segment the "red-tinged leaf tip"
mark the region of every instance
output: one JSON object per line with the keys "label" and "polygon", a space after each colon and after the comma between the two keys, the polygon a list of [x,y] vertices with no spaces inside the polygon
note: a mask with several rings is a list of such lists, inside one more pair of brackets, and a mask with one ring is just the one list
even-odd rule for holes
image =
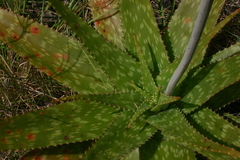
{"label": "red-tinged leaf tip", "polygon": [[31,141],[35,140],[35,135],[32,133],[31,133],[27,135],[27,140]]}
{"label": "red-tinged leaf tip", "polygon": [[30,29],[30,33],[34,34],[35,35],[39,34],[40,31],[39,30],[36,26],[31,26]]}
{"label": "red-tinged leaf tip", "polygon": [[185,20],[185,23],[189,23],[191,20],[192,19],[188,18]]}
{"label": "red-tinged leaf tip", "polygon": [[62,160],[69,160],[69,157],[64,157],[64,159]]}
{"label": "red-tinged leaf tip", "polygon": [[11,37],[16,40],[19,39],[19,36],[15,34]]}
{"label": "red-tinged leaf tip", "polygon": [[1,141],[4,143],[7,143],[7,141],[4,137]]}

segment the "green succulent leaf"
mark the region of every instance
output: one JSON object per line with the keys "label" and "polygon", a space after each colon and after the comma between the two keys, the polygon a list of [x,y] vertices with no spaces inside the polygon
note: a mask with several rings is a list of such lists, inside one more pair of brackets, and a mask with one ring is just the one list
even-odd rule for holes
{"label": "green succulent leaf", "polygon": [[120,12],[123,18],[122,20],[126,44],[126,48],[130,51],[130,53],[138,57],[138,50],[135,46],[135,41],[133,35],[134,34],[136,35],[136,39],[138,42],[147,64],[153,73],[157,74],[164,68],[169,64],[167,53],[164,46],[159,32],[151,5],[149,1],[141,0],[134,0],[130,1],[120,1]]}
{"label": "green succulent leaf", "polygon": [[240,54],[240,42],[237,43],[233,45],[228,48],[224,49],[225,50],[220,51],[212,56],[211,59],[210,63],[215,63],[217,61],[221,61],[221,60],[229,57],[235,54]]}
{"label": "green succulent leaf", "polygon": [[195,52],[195,54],[193,58],[193,62],[192,63],[191,68],[195,67],[200,64],[201,64],[204,58],[208,45],[213,37],[228,23],[231,19],[240,13],[240,9],[237,10],[228,16],[214,27],[213,27],[207,31],[205,30],[204,34],[202,36],[198,46]]}
{"label": "green succulent leaf", "polygon": [[235,159],[240,158],[240,152],[234,149],[227,146],[222,145],[212,141],[202,135],[193,128],[184,117],[184,115],[180,113],[180,111],[175,108],[165,111],[161,112],[156,115],[152,116],[148,119],[147,120],[150,124],[158,128],[162,131],[166,133],[167,137],[174,141],[178,143],[194,150],[208,157],[213,158],[217,156],[220,158],[218,159],[225,159],[223,158],[230,159]]}
{"label": "green succulent leaf", "polygon": [[[195,109],[196,107],[201,105],[213,96],[223,89],[232,84],[240,80],[240,72],[238,72],[238,70],[240,63],[240,56],[236,55],[224,60],[217,63],[212,64],[201,69],[197,74],[192,77],[189,76],[184,83],[181,88],[181,92],[179,96],[183,98],[182,99],[180,105],[181,107],[182,105],[184,113],[188,113]],[[186,105],[189,104],[191,105]]]}
{"label": "green succulent leaf", "polygon": [[131,57],[126,53],[121,50],[114,45],[109,42],[92,28],[88,25],[80,18],[76,15],[69,9],[65,6],[58,0],[49,0],[58,12],[66,22],[69,25],[84,44],[92,55],[103,69],[106,73],[116,85],[119,90],[124,91],[131,90],[132,88],[127,82],[129,82],[140,85],[140,81],[141,75],[139,68],[139,64]]}
{"label": "green succulent leaf", "polygon": [[131,92],[116,92],[101,94],[92,94],[86,95],[88,94],[82,94],[70,96],[58,99],[54,101],[58,101],[72,100],[79,99],[85,99],[89,101],[95,101],[99,103],[106,104],[112,106],[118,107],[118,108],[130,110],[135,111],[136,109],[134,105],[134,103],[137,105],[142,104],[140,103],[144,100],[143,96],[139,93],[134,91],[129,91]]}
{"label": "green succulent leaf", "polygon": [[194,151],[191,150],[183,146],[178,144],[174,141],[169,140],[165,135],[160,132],[157,132],[153,137],[142,146],[141,146],[139,150],[140,152],[140,159],[143,160],[157,160],[161,159],[170,160],[178,159],[191,160],[196,160]]}
{"label": "green succulent leaf", "polygon": [[230,103],[234,101],[239,99],[240,91],[238,88],[240,88],[240,81],[238,81],[228,86],[222,90],[220,91],[212,97],[201,106],[201,108],[203,108],[207,107],[215,111],[216,110],[220,109],[225,106],[225,105]]}
{"label": "green succulent leaf", "polygon": [[45,147],[50,146],[74,142],[77,142],[94,139],[98,138],[105,128],[115,119],[118,114],[118,109],[102,104],[94,102],[90,102],[85,100],[77,100],[77,101],[65,103],[44,109],[22,115],[17,116],[0,120],[0,125],[1,129],[0,134],[0,150],[27,149]]}
{"label": "green succulent leaf", "polygon": [[119,12],[119,4],[118,0],[89,0],[89,5],[92,12],[92,16],[94,23],[95,29],[102,35],[110,41],[123,50],[125,49],[124,37],[123,32],[121,20],[121,15]]}
{"label": "green succulent leaf", "polygon": [[[188,43],[197,17],[197,15],[201,1],[202,0],[183,0],[174,14],[168,26],[169,28],[164,36],[165,42],[167,46],[167,48],[170,53],[171,59],[174,59],[182,55],[187,46]],[[213,1],[212,9],[209,15],[209,17],[205,26],[202,37],[209,37],[208,32],[215,26],[216,22],[221,10],[224,3],[224,0]],[[201,45],[201,47],[198,46],[197,50],[202,50],[202,47],[206,47]],[[200,44],[205,41],[201,40],[200,40],[199,44]],[[186,7],[188,11],[186,13]],[[209,41],[205,42],[209,44]],[[198,53],[197,51],[195,52]]]}
{"label": "green succulent leaf", "polygon": [[53,146],[48,148],[36,149],[29,152],[23,156],[22,156],[20,160],[39,160],[37,159],[44,160],[66,160],[77,160],[82,158],[82,156],[87,149],[92,146],[93,141],[83,141],[85,142],[81,142],[66,144],[58,146]]}
{"label": "green succulent leaf", "polygon": [[108,91],[113,91],[114,89],[113,85],[109,81],[103,71],[88,52],[79,41],[73,39],[65,36],[47,27],[32,21],[16,15],[10,12],[0,9],[0,40],[6,44],[12,49],[26,59],[32,64],[48,75],[74,90],[80,93],[102,93]]}
{"label": "green succulent leaf", "polygon": [[126,130],[129,121],[132,116],[132,112],[126,111],[124,111],[122,115],[113,123],[96,143],[86,154],[83,160],[96,159],[94,160],[101,159],[112,159],[112,160],[121,158],[130,152],[137,148],[144,143],[155,133],[157,129],[147,124],[143,121],[139,119],[133,124],[129,130]]}
{"label": "green succulent leaf", "polygon": [[200,128],[202,128],[206,135],[210,135],[213,136],[209,138],[213,139],[218,142],[234,148],[238,150],[240,150],[240,145],[239,147],[240,141],[240,139],[239,128],[238,128],[225,120],[221,117],[215,113],[210,110],[206,108],[204,108],[189,115],[190,118],[195,127]]}

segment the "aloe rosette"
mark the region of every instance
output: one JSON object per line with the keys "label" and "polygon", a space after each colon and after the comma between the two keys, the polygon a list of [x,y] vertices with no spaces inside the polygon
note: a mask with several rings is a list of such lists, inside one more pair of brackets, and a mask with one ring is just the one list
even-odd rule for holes
{"label": "aloe rosette", "polygon": [[[65,36],[47,27],[4,10],[0,9],[0,40],[39,69],[66,86],[78,92],[80,95],[62,98],[61,101],[74,100],[47,108],[0,120],[0,150],[34,149],[21,158],[25,160],[38,159],[127,159],[197,159],[196,153],[212,159],[240,159],[240,153],[239,120],[232,115],[225,115],[228,119],[221,116],[216,111],[231,102],[239,98],[240,76],[238,69],[240,65],[240,48],[238,43],[215,54],[202,66],[209,42],[227,22],[240,12],[239,9],[217,24],[217,19],[224,1],[214,1],[208,20],[190,65],[180,80],[172,96],[165,95],[164,92],[171,77],[180,62],[194,26],[201,0],[182,0],[170,21],[167,32],[162,36],[160,36],[150,1],[140,0],[123,1],[111,0],[90,0],[89,4],[91,8],[95,29],[80,18],[58,0],[49,0],[59,14],[74,31],[79,41]],[[190,11],[185,12],[186,8]]]}

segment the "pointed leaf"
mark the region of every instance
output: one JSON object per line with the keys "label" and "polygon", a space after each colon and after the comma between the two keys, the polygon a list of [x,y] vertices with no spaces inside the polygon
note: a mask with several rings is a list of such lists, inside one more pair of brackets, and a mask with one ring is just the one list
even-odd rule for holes
{"label": "pointed leaf", "polygon": [[18,54],[26,59],[42,71],[56,79],[60,82],[74,90],[83,93],[100,93],[108,91],[113,91],[113,87],[109,80],[95,61],[89,54],[80,42],[71,38],[65,36],[47,27],[32,21],[16,15],[10,12],[0,9],[0,40],[6,44]]}
{"label": "pointed leaf", "polygon": [[109,42],[92,28],[89,26],[80,18],[71,11],[58,0],[49,0],[58,12],[66,22],[73,30],[80,39],[98,62],[106,73],[121,91],[131,90],[133,88],[127,83],[122,82],[130,82],[141,86],[140,81],[141,76],[139,66],[135,60],[126,53],[125,53],[115,46]]}
{"label": "pointed leaf", "polygon": [[207,107],[213,110],[217,110],[220,109],[226,105],[234,101],[239,99],[240,91],[240,81],[234,83],[220,91],[212,97],[200,107]]}
{"label": "pointed leaf", "polygon": [[37,149],[31,151],[24,155],[20,160],[76,160],[81,159],[82,156],[87,149],[92,145],[93,141],[84,141],[86,142],[82,142],[66,144],[59,146],[55,146],[47,148]]}
{"label": "pointed leaf", "polygon": [[167,134],[169,138],[175,141],[180,144],[192,149],[208,157],[213,158],[217,155],[219,156],[219,160],[222,157],[229,157],[226,159],[230,159],[234,157],[236,158],[234,159],[240,158],[240,152],[235,150],[234,149],[227,146],[224,146],[210,140],[199,133],[188,123],[184,117],[180,112],[180,111],[175,108],[173,108],[166,111],[161,112],[158,114],[150,117],[147,121],[151,124]]}
{"label": "pointed leaf", "polygon": [[146,141],[156,132],[156,128],[153,127],[148,125],[143,121],[138,119],[131,127],[129,130],[126,130],[129,120],[132,116],[132,112],[125,111],[109,128],[90,150],[88,151],[83,159],[84,160],[95,159],[93,160],[112,159],[110,160],[118,159],[122,157],[141,145]]}
{"label": "pointed leaf", "polygon": [[149,93],[152,94],[155,92],[156,92],[156,88],[157,88],[154,81],[151,73],[147,65],[147,63],[144,57],[144,55],[142,51],[139,43],[135,34],[133,34],[136,50],[138,54],[138,56],[140,63],[141,70],[142,76],[143,86],[143,90],[144,90]]}
{"label": "pointed leaf", "polygon": [[173,160],[177,159],[181,160],[196,160],[194,151],[191,150],[183,146],[176,144],[176,142],[170,140],[165,137],[162,136],[160,132],[157,132],[153,137],[142,146],[140,148],[140,154],[141,160],[158,160],[162,159],[169,160]]}
{"label": "pointed leaf", "polygon": [[99,103],[106,104],[112,106],[113,106],[124,109],[135,111],[136,108],[135,108],[134,104],[139,105],[143,101],[143,97],[140,93],[132,91],[130,92],[117,92],[101,94],[95,94],[85,95],[87,94],[69,96],[67,97],[61,98],[55,101],[61,101],[77,99],[85,99],[88,101],[95,101]]}
{"label": "pointed leaf", "polygon": [[[182,0],[180,4],[174,15],[169,23],[168,28],[169,26],[168,32],[164,35],[164,39],[168,40],[167,41],[167,46],[168,50],[173,57],[170,57],[174,59],[177,58],[175,57],[181,56],[186,48],[190,38],[197,16],[201,1],[202,0]],[[223,0],[219,0],[213,2],[212,8],[210,12],[209,17],[206,23],[203,33],[204,35],[209,37],[208,33],[215,25],[217,21],[224,2]],[[201,40],[200,39],[200,43],[205,41]],[[186,7],[188,11],[186,13]],[[201,46],[200,51],[202,48]]]}
{"label": "pointed leaf", "polygon": [[149,1],[143,0],[133,0],[129,1],[121,1],[120,6],[120,12],[122,15],[122,20],[127,49],[136,56],[138,56],[137,51],[135,47],[134,40],[132,35],[135,34],[140,46],[146,60],[147,64],[154,73],[157,73],[167,66],[169,63],[166,51],[161,38],[151,5]]}
{"label": "pointed leaf", "polygon": [[240,13],[240,9],[237,10],[228,16],[214,27],[210,30],[209,31],[204,33],[202,36],[194,55],[192,65],[188,68],[192,68],[202,63],[202,62],[204,58],[207,47],[211,40],[232,18]]}
{"label": "pointed leaf", "polygon": [[192,120],[198,124],[193,126],[200,128],[202,128],[204,131],[213,136],[212,138],[219,142],[227,144],[227,146],[233,147],[234,148],[238,148],[239,151],[240,149],[240,145],[239,147],[240,141],[240,139],[239,128],[238,128],[225,120],[221,117],[219,116],[215,113],[210,110],[205,108],[206,109],[202,109],[190,115]]}
{"label": "pointed leaf", "polygon": [[0,149],[3,150],[24,149],[44,147],[49,146],[73,142],[78,142],[97,138],[109,124],[117,115],[117,109],[112,107],[94,102],[90,102],[85,100],[76,100],[78,101],[70,102],[66,103],[44,109],[39,110],[22,115],[17,116],[0,120],[1,131],[0,132]]}
{"label": "pointed leaf", "polygon": [[196,108],[194,107],[190,108],[186,106],[186,102],[188,104],[194,105],[196,106],[201,105],[214,95],[216,94],[223,89],[232,84],[240,80],[240,72],[238,71],[240,64],[240,56],[238,55],[239,56],[234,56],[217,63],[215,63],[201,69],[195,76],[191,78],[187,78],[185,82],[183,82],[180,95],[178,96],[182,97],[181,104],[180,104],[184,109],[182,110],[186,113],[188,113],[194,109]]}
{"label": "pointed leaf", "polygon": [[92,12],[92,17],[94,22],[95,28],[97,31],[110,41],[123,50],[125,49],[124,37],[123,32],[121,20],[121,16],[119,12],[119,4],[118,0],[110,0],[112,1],[106,0],[89,0],[89,5]]}
{"label": "pointed leaf", "polygon": [[240,42],[237,43],[231,46],[230,47],[223,50],[213,55],[211,59],[210,63],[216,63],[214,62],[219,61],[226,58],[238,53],[240,53]]}

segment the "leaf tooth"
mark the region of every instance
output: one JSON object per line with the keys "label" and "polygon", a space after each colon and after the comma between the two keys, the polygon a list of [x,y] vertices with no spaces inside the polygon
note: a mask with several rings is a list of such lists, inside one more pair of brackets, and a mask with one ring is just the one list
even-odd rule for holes
{"label": "leaf tooth", "polygon": [[[211,110],[211,108],[205,107],[207,108],[202,108],[196,111],[187,117],[188,120],[190,124],[201,129],[201,130],[198,131],[203,133],[201,134],[205,134],[202,132],[207,132],[206,136],[214,141],[223,145],[226,145],[233,148],[237,149],[238,145],[240,142],[240,137],[237,133],[239,128],[235,125],[228,121],[223,117],[217,113]],[[203,118],[200,117],[204,116],[203,117]]]}

